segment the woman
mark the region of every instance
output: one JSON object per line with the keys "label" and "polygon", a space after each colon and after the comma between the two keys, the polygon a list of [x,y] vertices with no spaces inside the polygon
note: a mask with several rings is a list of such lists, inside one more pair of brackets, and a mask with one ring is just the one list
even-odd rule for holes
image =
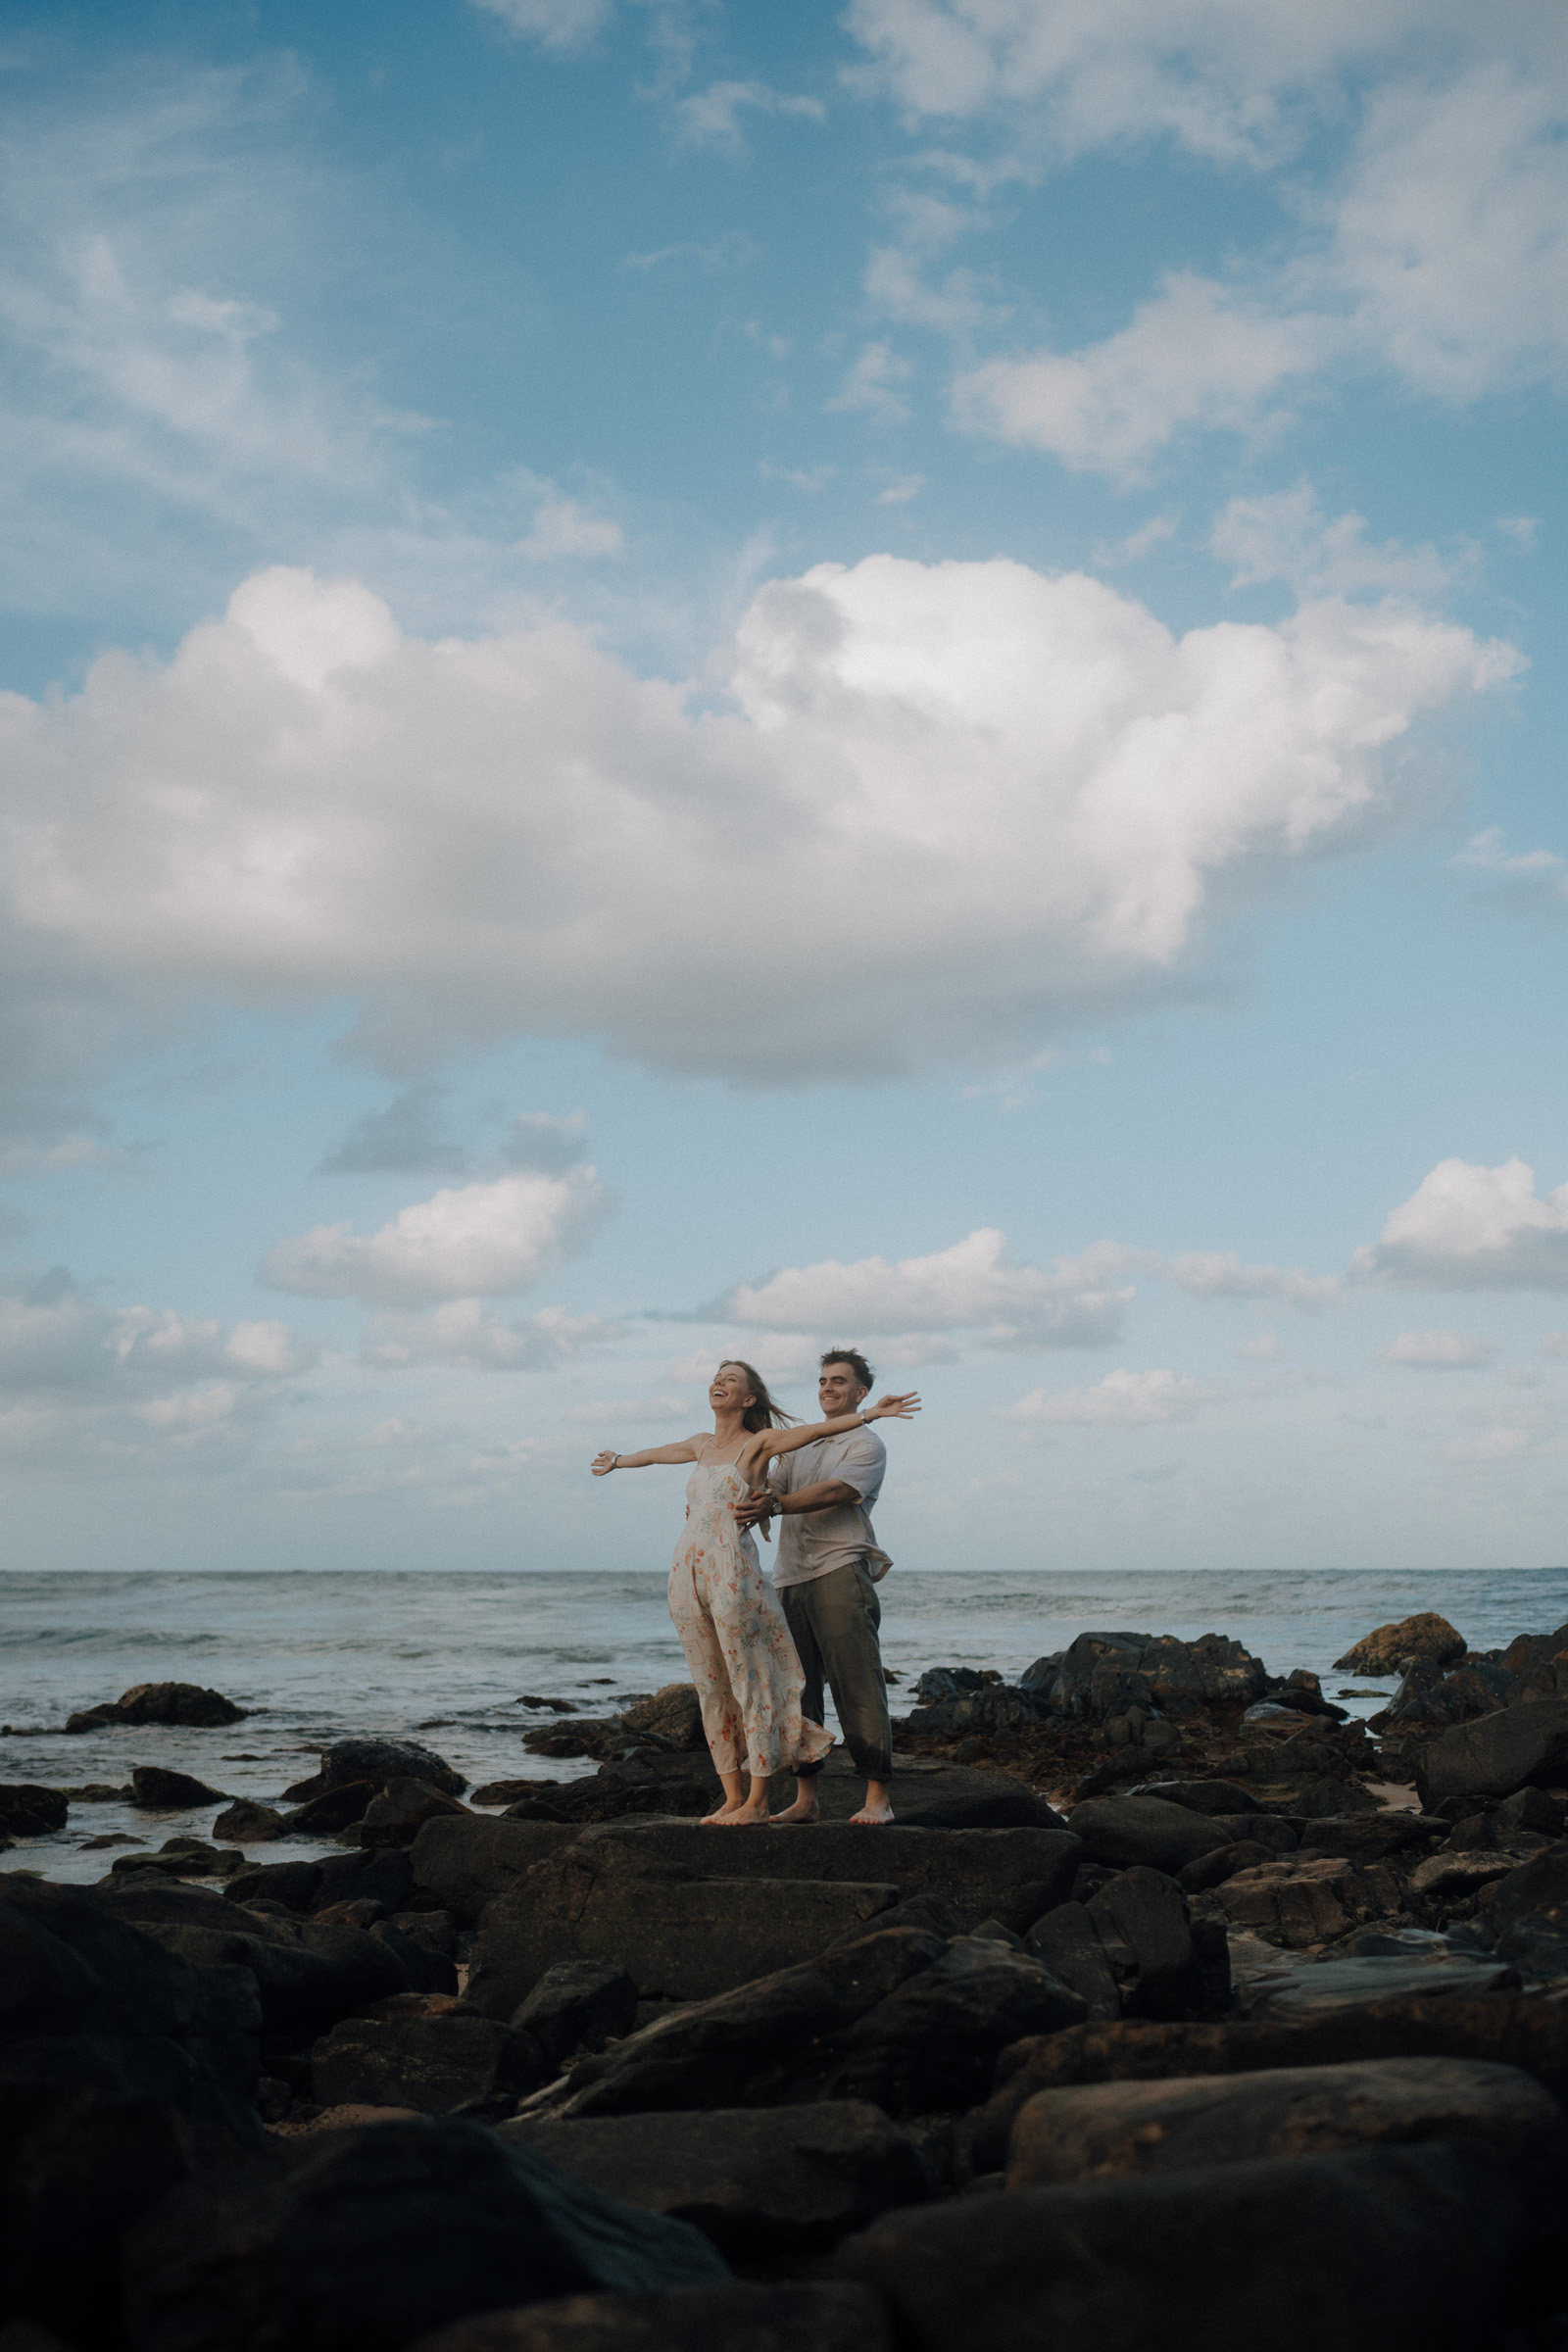
{"label": "woman", "polygon": [[701,1703],[705,1731],[725,1800],[703,1826],[750,1826],[767,1823],[768,1782],[775,1771],[821,1759],[833,1743],[830,1734],[801,1718],[804,1674],[778,1601],[762,1576],[753,1537],[736,1524],[733,1505],[761,1482],[769,1459],[880,1417],[909,1418],[920,1409],[917,1395],[884,1396],[877,1404],[819,1424],[790,1428],[756,1370],[733,1358],[721,1364],[708,1392],[714,1416],[713,1433],[634,1453],[602,1452],[591,1465],[596,1478],[617,1469],[691,1462],[696,1466],[687,1487],[687,1526],[672,1562],[669,1607]]}

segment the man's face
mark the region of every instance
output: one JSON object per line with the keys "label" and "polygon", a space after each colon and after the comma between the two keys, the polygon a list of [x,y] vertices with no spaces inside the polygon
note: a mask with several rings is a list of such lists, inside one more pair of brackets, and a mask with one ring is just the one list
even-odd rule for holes
{"label": "man's face", "polygon": [[859,1384],[852,1367],[841,1362],[831,1362],[821,1370],[818,1393],[822,1419],[832,1419],[857,1410],[867,1390]]}

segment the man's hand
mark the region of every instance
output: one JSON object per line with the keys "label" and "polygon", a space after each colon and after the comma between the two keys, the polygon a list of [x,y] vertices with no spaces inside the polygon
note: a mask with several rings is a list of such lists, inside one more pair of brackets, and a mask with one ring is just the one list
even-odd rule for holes
{"label": "man's hand", "polygon": [[770,1490],[763,1489],[751,1492],[731,1507],[739,1525],[744,1529],[748,1529],[782,1509],[782,1498]]}

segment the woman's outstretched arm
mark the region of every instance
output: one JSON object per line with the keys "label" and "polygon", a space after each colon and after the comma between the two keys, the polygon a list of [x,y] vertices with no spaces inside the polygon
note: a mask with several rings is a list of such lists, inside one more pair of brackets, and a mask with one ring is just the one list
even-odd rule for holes
{"label": "woman's outstretched arm", "polygon": [[875,1419],[887,1417],[911,1418],[921,1409],[918,1392],[900,1396],[888,1395],[873,1404],[821,1423],[759,1432],[742,1450],[740,1460],[757,1470],[766,1461],[831,1435],[841,1434]]}
{"label": "woman's outstretched arm", "polygon": [[664,1464],[677,1464],[697,1461],[701,1439],[694,1437],[660,1447],[627,1453],[603,1451],[592,1461],[591,1468],[594,1477],[601,1477],[615,1469],[626,1469]]}

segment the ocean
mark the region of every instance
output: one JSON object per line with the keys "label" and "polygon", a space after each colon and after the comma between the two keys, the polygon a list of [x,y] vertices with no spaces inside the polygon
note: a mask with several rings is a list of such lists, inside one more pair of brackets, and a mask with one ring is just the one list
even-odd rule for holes
{"label": "ocean", "polygon": [[[517,1703],[522,1695],[564,1698],[596,1713],[686,1675],[665,1606],[662,1573],[311,1572],[0,1574],[0,1718],[15,1734],[0,1749],[0,1780],[56,1786],[125,1783],[134,1764],[170,1765],[228,1793],[274,1800],[284,1786],[313,1772],[313,1752],[333,1739],[366,1732],[417,1737],[476,1783],[502,1778],[568,1778],[593,1764],[532,1757],[520,1746],[520,1731],[544,1718]],[[1335,1690],[1332,1661],[1372,1627],[1424,1609],[1442,1612],[1481,1650],[1568,1621],[1568,1568],[1483,1571],[1109,1573],[1075,1578],[1038,1572],[893,1572],[882,1586],[884,1661],[907,1685],[933,1664],[996,1668],[1009,1679],[1087,1629],[1235,1637],[1276,1672],[1311,1668]],[[17,1843],[0,1863],[76,1882],[99,1878],[120,1849],[83,1851],[86,1838],[116,1832],[149,1839],[209,1832],[216,1808],[148,1816],[121,1801],[74,1805],[65,1832]],[[124,1729],[65,1738],[56,1731],[69,1713],[116,1697],[130,1685],[167,1679],[214,1686],[254,1714],[223,1730]],[[280,1840],[255,1852],[269,1861],[320,1850]],[[1368,1714],[1380,1701],[1371,1695],[1348,1705]]]}

